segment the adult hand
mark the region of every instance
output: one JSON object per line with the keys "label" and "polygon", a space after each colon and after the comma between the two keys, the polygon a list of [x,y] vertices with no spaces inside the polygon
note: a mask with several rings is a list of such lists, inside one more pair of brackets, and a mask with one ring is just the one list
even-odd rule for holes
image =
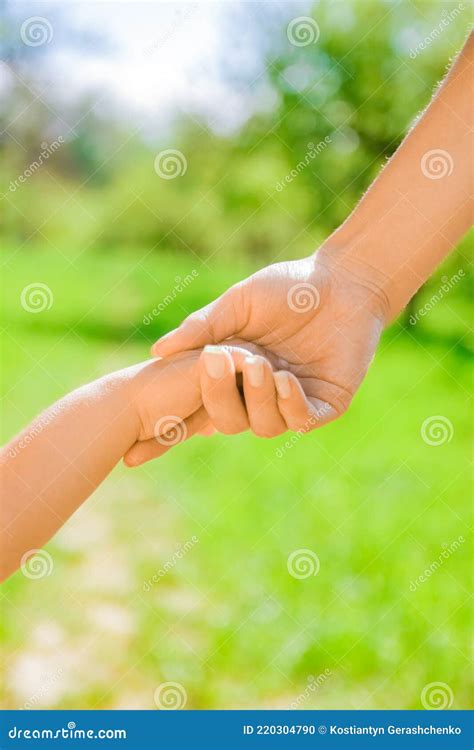
{"label": "adult hand", "polygon": [[[324,424],[345,411],[365,374],[375,351],[384,322],[394,318],[471,225],[472,209],[472,67],[474,59],[474,36],[472,32],[451,70],[426,110],[347,220],[324,244],[316,257],[270,266],[230,289],[216,301],[188,318],[182,325],[155,344],[153,354],[165,356],[181,350],[219,343],[234,335],[253,342],[285,361],[278,367],[291,371],[274,374],[279,397],[276,403],[259,403],[260,420],[270,410],[268,425],[275,424],[279,412],[290,429],[305,430]],[[213,394],[201,380],[201,390],[206,409],[218,418],[223,406],[222,399],[211,406]],[[202,359],[213,355],[205,350]],[[308,399],[302,398],[301,385]],[[249,413],[250,425],[257,433]],[[287,395],[293,396],[291,407]]]}
{"label": "adult hand", "polygon": [[[271,265],[232,287],[214,302],[189,316],[180,326],[157,342],[151,351],[158,356],[169,356],[175,352],[221,343],[234,336],[257,344],[276,359],[280,371],[274,375],[278,393],[276,403],[267,407],[280,413],[289,429],[307,431],[333,420],[346,411],[371,362],[384,324],[386,305],[384,294],[339,263],[331,262],[331,254],[324,252],[315,257]],[[222,397],[212,405],[212,392],[208,392],[205,401],[207,411],[216,414],[223,409]],[[275,421],[275,432],[268,435],[281,433]]]}

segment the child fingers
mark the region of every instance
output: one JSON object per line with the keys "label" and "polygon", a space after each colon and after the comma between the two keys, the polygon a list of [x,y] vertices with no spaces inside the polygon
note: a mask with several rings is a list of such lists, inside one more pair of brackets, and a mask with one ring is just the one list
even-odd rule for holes
{"label": "child fingers", "polygon": [[235,434],[248,429],[249,425],[246,411],[236,383],[235,368],[231,354],[225,347],[209,346],[203,350],[200,360],[200,380],[202,401],[212,423],[217,430],[225,434]]}
{"label": "child fingers", "polygon": [[274,437],[281,434],[287,430],[286,424],[278,409],[277,396],[272,369],[266,358],[259,356],[247,356],[243,364],[243,379],[245,402],[250,426],[255,435],[262,437]]}
{"label": "child fingers", "polygon": [[307,398],[301,385],[294,375],[284,370],[273,374],[278,395],[278,408],[289,429],[298,432],[308,432],[323,424],[323,420],[328,421],[334,410],[327,404],[321,400]]}
{"label": "child fingers", "polygon": [[209,418],[204,408],[200,407],[197,411],[188,418],[176,424],[167,432],[156,435],[154,438],[142,441],[138,441],[128,450],[123,459],[125,464],[129,467],[136,467],[153,459],[161,457],[173,447],[183,442],[196,434],[207,435],[213,434],[209,429]]}
{"label": "child fingers", "polygon": [[158,458],[168,451],[169,447],[158,444],[154,438],[136,442],[126,453],[122,459],[127,467],[136,467],[145,463],[153,459]]}

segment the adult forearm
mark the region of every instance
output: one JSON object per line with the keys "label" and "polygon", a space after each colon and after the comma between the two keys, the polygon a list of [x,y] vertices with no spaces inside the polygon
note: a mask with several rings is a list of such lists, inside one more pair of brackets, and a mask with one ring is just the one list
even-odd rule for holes
{"label": "adult forearm", "polygon": [[128,397],[128,384],[134,368],[128,368],[82,387],[57,402],[44,412],[6,446],[1,453],[2,483],[2,549],[1,560],[3,577],[10,574],[19,564],[23,553],[43,545],[77,508],[97,487],[136,440],[139,432],[136,409]]}
{"label": "adult forearm", "polygon": [[473,33],[429,106],[348,219],[323,245],[320,256],[338,264],[381,290],[386,300],[386,318],[391,319],[400,312],[420,286],[468,229],[472,221],[472,158],[473,148],[472,129],[474,38]]}

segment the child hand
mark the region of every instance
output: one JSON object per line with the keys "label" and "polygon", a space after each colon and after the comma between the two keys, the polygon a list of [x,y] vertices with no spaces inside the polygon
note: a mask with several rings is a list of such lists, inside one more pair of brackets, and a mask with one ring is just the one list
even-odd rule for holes
{"label": "child hand", "polygon": [[[130,381],[131,387],[131,397],[140,424],[137,442],[127,452],[124,457],[125,465],[136,466],[162,455],[171,448],[198,433],[206,435],[212,434],[214,430],[202,402],[201,391],[201,378],[200,351],[191,351],[178,354],[172,358],[148,361],[138,366]],[[224,356],[229,362],[229,375],[235,385],[236,372],[241,372],[244,359],[250,350],[233,345],[226,347]],[[249,427],[245,412],[245,408],[241,404],[242,419],[233,431],[238,432]]]}
{"label": "child hand", "polygon": [[300,414],[302,424],[308,423],[307,430],[311,429],[313,414],[308,412],[308,403],[296,378],[287,372],[273,372],[284,364],[279,360],[262,356],[260,347],[234,338],[224,346],[207,347],[201,352],[184,352],[171,359],[150,361],[134,385],[138,388],[137,408],[142,426],[138,442],[127,451],[124,460],[127,466],[137,466],[162,455],[172,447],[197,434],[211,435],[216,429],[225,434],[235,434],[251,428],[259,437],[274,437],[288,430],[285,414]]}

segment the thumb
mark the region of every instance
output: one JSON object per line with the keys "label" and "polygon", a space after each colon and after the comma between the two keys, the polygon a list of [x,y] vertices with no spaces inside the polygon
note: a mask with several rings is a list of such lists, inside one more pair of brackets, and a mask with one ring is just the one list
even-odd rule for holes
{"label": "thumb", "polygon": [[154,356],[167,357],[178,352],[200,348],[208,344],[218,343],[238,333],[245,323],[246,315],[243,304],[242,285],[237,285],[228,290],[219,298],[200,310],[193,313],[184,320],[179,327],[164,336],[153,345],[151,351]]}

